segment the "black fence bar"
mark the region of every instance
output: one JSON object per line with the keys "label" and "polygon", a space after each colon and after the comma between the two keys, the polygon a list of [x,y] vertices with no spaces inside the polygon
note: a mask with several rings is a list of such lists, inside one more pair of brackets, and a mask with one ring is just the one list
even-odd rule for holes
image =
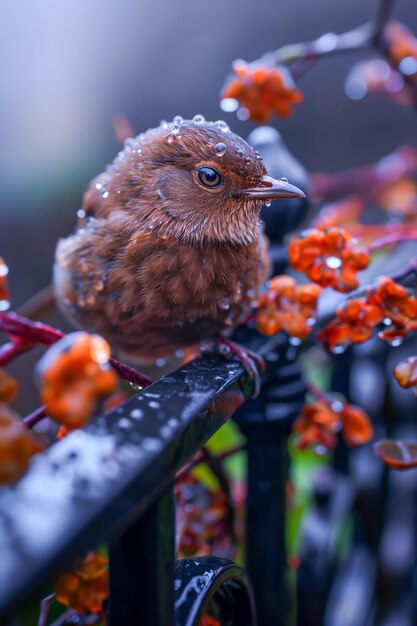
{"label": "black fence bar", "polygon": [[175,512],[173,488],[171,486],[140,518],[110,544],[110,605],[109,622],[110,626],[130,626],[143,624],[157,626],[172,626],[174,621],[173,609],[174,605],[173,594],[175,538]]}
{"label": "black fence bar", "polygon": [[289,464],[288,439],[293,421],[297,416],[304,401],[306,391],[299,364],[295,362],[296,351],[283,339],[269,356],[274,364],[274,374],[264,387],[261,395],[257,400],[249,402],[239,409],[235,418],[247,440],[248,473],[247,477],[246,524],[246,565],[254,590],[259,624],[271,626],[284,626],[291,608],[288,600],[289,594],[286,585],[287,560],[286,545],[286,487],[289,476]]}
{"label": "black fence bar", "polygon": [[248,442],[247,524],[246,529],[247,561],[246,565],[254,588],[259,624],[268,624],[272,626],[283,626],[286,622],[288,615],[286,611],[287,597],[285,586],[286,557],[285,534],[285,489],[289,462],[286,441],[274,428],[266,427],[258,437],[251,437]]}
{"label": "black fence bar", "polygon": [[59,572],[73,566],[75,558],[95,547],[101,542],[110,540],[140,517],[172,482],[176,471],[201,447],[252,392],[240,363],[208,356],[190,364],[163,378],[116,409],[97,418],[83,431],[75,431],[34,459],[27,473],[15,487],[1,489],[0,497],[0,624],[4,625],[32,599],[40,596]]}

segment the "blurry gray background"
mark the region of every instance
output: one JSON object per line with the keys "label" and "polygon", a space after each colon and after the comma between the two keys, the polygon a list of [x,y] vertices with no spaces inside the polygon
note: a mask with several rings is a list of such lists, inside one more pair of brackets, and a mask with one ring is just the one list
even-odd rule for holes
{"label": "blurry gray background", "polygon": [[[119,148],[112,126],[114,115],[127,115],[137,133],[177,114],[188,117],[201,112],[208,119],[224,118],[238,132],[246,136],[253,126],[219,110],[218,95],[235,57],[251,61],[283,44],[315,38],[327,31],[342,32],[374,17],[379,0],[212,0],[206,3],[183,0],[119,0],[111,2],[100,0],[3,0],[0,6],[0,152],[0,254],[9,262],[13,303],[16,307],[49,282],[56,240],[72,230],[85,186],[114,156]],[[344,96],[343,83],[350,65],[365,56],[361,53],[322,60],[299,81],[306,98],[289,120],[273,120],[293,152],[310,170],[330,171],[375,160],[416,135],[416,112],[399,107],[380,96],[370,96],[363,101],[350,101]],[[397,0],[394,15],[417,31],[417,0]]]}

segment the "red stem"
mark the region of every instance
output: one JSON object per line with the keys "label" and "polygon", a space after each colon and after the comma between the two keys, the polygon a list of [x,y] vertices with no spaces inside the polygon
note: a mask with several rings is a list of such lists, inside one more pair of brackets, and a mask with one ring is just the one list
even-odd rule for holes
{"label": "red stem", "polygon": [[374,241],[368,245],[368,251],[372,252],[391,245],[408,241],[413,241],[417,240],[417,233],[406,233],[396,232],[394,233],[390,233]]}
{"label": "red stem", "polygon": [[36,424],[47,416],[46,411],[46,407],[47,406],[43,405],[22,419],[23,422],[27,427],[29,429],[36,425]]}
{"label": "red stem", "polygon": [[147,387],[153,383],[154,381],[146,375],[142,374],[135,369],[123,363],[112,358],[110,358],[109,361],[112,366],[115,370],[120,378],[140,387],[143,388]]}
{"label": "red stem", "polygon": [[306,385],[306,386],[308,393],[313,396],[315,400],[325,403],[326,405],[330,405],[333,403],[334,399],[329,395],[311,383],[309,381]]}
{"label": "red stem", "polygon": [[14,341],[6,343],[0,346],[0,366],[2,367],[10,363],[13,359],[27,351],[33,348],[35,344],[33,342],[29,342],[22,340],[17,339],[19,338],[14,338]]}
{"label": "red stem", "polygon": [[[188,473],[197,465],[206,462],[207,458],[207,448],[203,447],[196,453],[192,459],[177,472],[176,476],[176,480],[178,480]],[[232,447],[226,450],[221,453],[217,454],[215,458],[219,461],[222,462],[231,456],[244,450],[247,444],[243,443]]]}
{"label": "red stem", "polygon": [[56,593],[54,593],[44,598],[43,598],[40,604],[40,614],[38,622],[38,626],[46,626],[48,618],[49,610],[50,606],[52,602],[56,597]]}
{"label": "red stem", "polygon": [[416,169],[417,165],[417,152],[415,146],[405,145],[371,165],[361,166],[350,169],[331,175],[312,173],[311,195],[315,201],[323,201],[358,192],[368,194],[375,187],[392,184]]}
{"label": "red stem", "polygon": [[[0,312],[0,332],[4,332],[13,338],[18,338],[10,344],[6,344],[0,348],[0,365],[4,365],[17,355],[31,348],[36,342],[45,345],[51,345],[60,339],[64,337],[64,333],[48,325],[39,322],[35,322],[12,312]],[[149,386],[154,381],[133,368],[111,358],[109,361],[118,374],[120,378],[143,388]]]}

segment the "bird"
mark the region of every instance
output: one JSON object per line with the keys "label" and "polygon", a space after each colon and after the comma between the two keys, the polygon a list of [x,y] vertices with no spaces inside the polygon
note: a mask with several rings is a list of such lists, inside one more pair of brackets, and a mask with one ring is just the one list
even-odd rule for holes
{"label": "bird", "polygon": [[213,341],[240,356],[244,367],[253,373],[253,360],[246,350],[239,351],[228,339],[230,332],[245,320],[268,275],[269,269],[268,242],[262,231],[260,212],[263,205],[276,199],[304,197],[304,193],[285,179],[277,180],[268,175],[261,156],[223,121],[209,122],[200,114],[191,119],[175,118],[125,141],[124,147],[105,171],[91,181],[84,195],[75,232],[58,242],[53,273],[53,283],[57,304],[63,314],[74,326],[103,336],[120,355],[134,363],[150,363],[206,341]]}

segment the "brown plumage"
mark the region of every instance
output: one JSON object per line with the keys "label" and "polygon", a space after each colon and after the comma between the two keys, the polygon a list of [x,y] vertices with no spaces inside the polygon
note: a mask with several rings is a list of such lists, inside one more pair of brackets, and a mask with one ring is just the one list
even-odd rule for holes
{"label": "brown plumage", "polygon": [[55,293],[61,310],[76,326],[101,333],[119,351],[139,360],[151,360],[169,355],[179,348],[193,345],[231,329],[243,320],[268,273],[267,242],[260,230],[259,211],[268,198],[301,196],[303,192],[283,181],[276,181],[267,176],[262,160],[244,140],[230,131],[224,122],[208,123],[199,115],[192,120],[175,119],[126,142],[125,147],[105,172],[91,182],[86,192],[76,233],[58,243],[54,276]]}

